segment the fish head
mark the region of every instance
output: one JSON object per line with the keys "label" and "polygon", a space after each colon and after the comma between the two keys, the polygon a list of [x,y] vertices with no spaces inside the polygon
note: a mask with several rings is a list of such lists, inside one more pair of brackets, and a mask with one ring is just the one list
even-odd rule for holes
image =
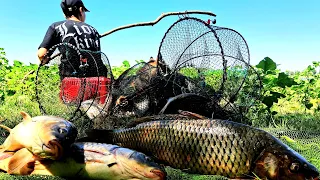
{"label": "fish head", "polygon": [[253,171],[258,177],[266,177],[271,180],[283,180],[287,179],[294,180],[307,180],[318,179],[319,173],[316,167],[309,162],[303,157],[298,153],[286,145],[280,142],[277,145],[269,147],[262,152],[259,157],[255,163],[255,167]]}
{"label": "fish head", "polygon": [[143,153],[135,151],[125,148],[118,148],[116,151],[116,157],[120,164],[119,164],[124,170],[126,172],[130,174],[135,177],[139,177],[139,179],[158,180],[165,180],[167,175],[166,172],[162,166],[158,164],[151,158],[147,156]]}
{"label": "fish head", "polygon": [[62,118],[57,117],[53,116],[39,116],[33,118],[37,123],[37,135],[39,140],[41,144],[41,147],[37,153],[34,153],[42,158],[57,160],[63,156],[64,149],[69,148],[70,146],[75,140],[77,136],[78,132],[74,124]]}

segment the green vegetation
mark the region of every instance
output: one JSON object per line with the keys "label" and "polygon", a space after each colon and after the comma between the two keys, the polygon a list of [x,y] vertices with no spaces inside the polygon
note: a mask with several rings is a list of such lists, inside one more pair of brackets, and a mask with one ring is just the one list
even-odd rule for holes
{"label": "green vegetation", "polygon": [[[259,127],[268,130],[273,128],[277,130],[286,129],[317,132],[320,128],[320,73],[316,70],[320,67],[320,62],[314,62],[310,65],[305,70],[296,72],[282,72],[277,68],[277,64],[271,58],[266,57],[253,68],[258,72],[263,83],[262,92],[260,99],[254,102],[254,106],[249,108],[249,112],[247,116],[253,126]],[[12,127],[22,120],[19,111],[26,111],[32,116],[41,115],[36,98],[35,82],[38,65],[34,64],[26,65],[16,60],[10,65],[3,48],[0,48],[0,118],[6,126]],[[72,111],[52,97],[59,95],[59,80],[58,70],[56,66],[50,67],[43,67],[40,82],[46,82],[41,84],[46,86],[38,87],[44,95],[42,100],[52,106],[52,110],[49,113],[62,116],[68,116]],[[290,139],[284,137],[282,140],[294,149],[297,150],[311,162],[320,168],[319,155],[319,150],[320,140],[316,138],[306,145],[307,138],[290,141]],[[234,82],[225,85],[226,89],[232,89],[244,75],[248,75],[247,79],[256,79],[251,71],[244,71],[240,69],[228,69],[228,75],[231,74]],[[221,70],[211,71],[202,70],[202,74],[206,77],[206,84],[216,89],[222,76]],[[248,99],[246,95],[256,91],[257,82],[252,81],[246,81],[243,86],[243,90],[239,95],[238,101],[241,103]],[[193,176],[171,169],[167,169],[171,177],[184,177],[190,179],[206,179],[209,177],[203,176]],[[117,67],[112,67],[113,75],[117,78],[120,74],[131,66],[128,61],[124,61],[122,65]],[[194,70],[190,69],[182,69],[182,73],[198,78]],[[0,174],[0,179],[17,179],[18,177]],[[28,179],[43,179],[44,177],[36,176]]]}

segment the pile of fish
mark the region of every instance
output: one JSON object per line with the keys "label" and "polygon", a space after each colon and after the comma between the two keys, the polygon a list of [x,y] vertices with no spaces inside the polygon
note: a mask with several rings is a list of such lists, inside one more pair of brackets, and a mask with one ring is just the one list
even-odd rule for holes
{"label": "pile of fish", "polygon": [[317,169],[303,157],[269,133],[247,125],[231,121],[218,119],[211,119],[191,112],[181,111],[180,114],[168,114],[148,116],[134,120],[124,128],[111,130],[99,129],[91,129],[86,131],[87,137],[77,139],[77,129],[72,123],[62,118],[51,116],[39,116],[33,117],[22,111],[23,121],[11,129],[3,125],[0,125],[11,133],[0,147],[0,170],[13,175],[46,175],[59,176],[65,178],[98,179],[130,179],[163,180],[167,179],[167,174],[163,166],[169,166],[190,173],[206,175],[219,175],[235,179],[251,179],[258,177],[263,179],[278,180],[292,179],[293,180],[318,179],[319,173]]}
{"label": "pile of fish", "polygon": [[24,120],[12,129],[8,128],[7,126],[1,125],[1,127],[11,132],[0,148],[0,170],[12,175],[48,175],[57,176],[65,178],[98,179],[118,180],[123,179],[163,180],[166,179],[166,173],[162,166],[156,163],[150,158],[144,154],[133,150],[115,145],[109,144],[90,142],[75,142],[77,135],[77,129],[72,123],[62,118],[51,116],[39,116],[31,118],[27,113],[21,112]]}

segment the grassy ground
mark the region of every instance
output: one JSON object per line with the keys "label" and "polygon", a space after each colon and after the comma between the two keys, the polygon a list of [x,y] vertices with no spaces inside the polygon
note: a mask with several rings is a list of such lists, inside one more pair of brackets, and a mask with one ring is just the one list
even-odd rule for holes
{"label": "grassy ground", "polygon": [[63,178],[51,176],[40,176],[36,175],[38,176],[33,175],[31,176],[25,176],[9,175],[4,173],[0,173],[0,179],[5,180],[64,180]]}
{"label": "grassy ground", "polygon": [[[168,180],[226,180],[229,179],[221,176],[214,176],[202,175],[198,175],[188,174],[172,168],[169,167],[165,169],[168,174]],[[49,176],[33,175],[25,176],[9,175],[4,173],[0,173],[0,179],[3,180],[67,180],[64,178],[53,176]]]}

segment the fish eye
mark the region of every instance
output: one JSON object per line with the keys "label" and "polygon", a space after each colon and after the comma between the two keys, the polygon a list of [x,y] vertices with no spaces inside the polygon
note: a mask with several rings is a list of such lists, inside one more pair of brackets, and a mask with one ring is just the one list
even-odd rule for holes
{"label": "fish eye", "polygon": [[147,158],[147,156],[145,156],[145,155],[141,153],[140,155],[139,153],[140,158],[144,160],[148,159]]}
{"label": "fish eye", "polygon": [[152,161],[152,159],[150,157],[146,156],[144,157],[146,161]]}
{"label": "fish eye", "polygon": [[59,128],[58,130],[59,134],[66,134],[67,133],[67,129],[63,128]]}
{"label": "fish eye", "polygon": [[139,161],[146,162],[150,161],[150,158],[147,156],[141,153],[137,153],[137,154],[138,155],[134,156],[136,160],[137,159]]}
{"label": "fish eye", "polygon": [[290,171],[294,172],[298,172],[300,168],[300,164],[298,163],[292,163],[290,166]]}

